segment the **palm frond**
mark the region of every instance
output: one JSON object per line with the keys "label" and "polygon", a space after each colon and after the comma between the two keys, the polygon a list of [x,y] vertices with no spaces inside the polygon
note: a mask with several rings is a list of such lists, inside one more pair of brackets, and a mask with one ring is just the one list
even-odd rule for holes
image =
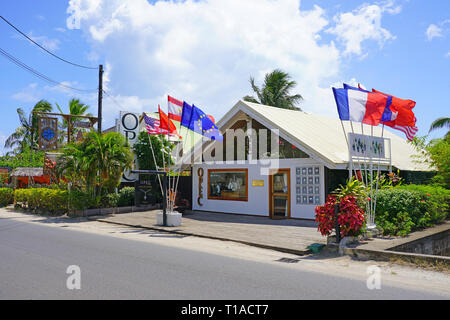
{"label": "palm frond", "polygon": [[439,129],[445,127],[450,128],[450,118],[446,117],[442,117],[435,120],[431,125],[429,131],[430,132],[434,130]]}

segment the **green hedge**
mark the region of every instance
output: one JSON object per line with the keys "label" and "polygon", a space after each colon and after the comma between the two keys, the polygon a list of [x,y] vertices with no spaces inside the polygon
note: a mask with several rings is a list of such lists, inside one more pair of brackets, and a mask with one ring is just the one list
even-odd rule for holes
{"label": "green hedge", "polygon": [[12,204],[14,200],[14,190],[10,188],[0,188],[0,207],[4,207],[8,205],[8,204]]}
{"label": "green hedge", "polygon": [[412,231],[428,227],[441,222],[449,217],[450,191],[443,188],[429,185],[405,185],[397,187],[379,190],[378,192],[375,217],[377,226],[381,227],[385,235],[392,235],[405,236]]}
{"label": "green hedge", "polygon": [[[102,198],[100,197],[94,198],[89,194],[83,191],[76,189],[72,189],[70,193],[66,190],[55,188],[40,188],[18,189],[13,192],[10,188],[0,188],[0,205],[3,203],[1,199],[5,199],[6,205],[13,202],[14,198],[16,202],[16,206],[32,212],[43,213],[53,215],[57,215],[66,213],[70,211],[104,207],[130,206],[134,205],[134,188],[128,187],[123,189],[117,194],[109,194]],[[10,197],[6,196],[7,192],[2,190],[10,190]]]}
{"label": "green hedge", "polygon": [[32,188],[28,189],[19,189],[15,190],[14,194],[16,205],[24,209],[31,211],[40,213],[44,213],[54,215],[63,214],[67,212],[69,208],[68,201],[68,191],[64,190],[53,189],[43,188]]}

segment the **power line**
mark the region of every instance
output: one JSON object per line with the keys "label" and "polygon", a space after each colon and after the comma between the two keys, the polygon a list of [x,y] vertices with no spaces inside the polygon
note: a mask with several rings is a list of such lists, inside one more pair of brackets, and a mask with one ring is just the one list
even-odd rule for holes
{"label": "power line", "polygon": [[97,67],[93,67],[85,66],[71,62],[56,55],[39,44],[32,39],[23,32],[16,27],[2,16],[0,16],[1,19],[3,20],[14,29],[19,33],[26,38],[31,42],[36,45],[43,50],[54,57],[62,61],[72,65],[75,66],[82,68],[95,70],[99,68]]}
{"label": "power line", "polygon": [[103,92],[104,93],[118,106],[123,110],[127,110],[115,100],[112,95],[111,95],[107,92],[104,90],[102,90]]}
{"label": "power line", "polygon": [[89,93],[98,91],[96,90],[98,89],[92,90],[94,89],[87,90],[89,89],[80,89],[69,86],[57,81],[53,80],[45,75],[41,73],[30,67],[2,49],[0,47],[0,53],[11,61],[18,66],[30,72],[39,78],[55,85],[55,86],[59,86],[68,89],[81,92],[89,92]]}

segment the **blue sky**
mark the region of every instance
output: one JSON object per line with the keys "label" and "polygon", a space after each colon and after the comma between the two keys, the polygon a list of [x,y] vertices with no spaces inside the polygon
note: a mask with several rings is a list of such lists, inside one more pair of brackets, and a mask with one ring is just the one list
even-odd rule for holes
{"label": "blue sky", "polygon": [[[120,110],[140,111],[156,111],[158,103],[165,107],[167,94],[197,105],[218,119],[243,96],[251,93],[248,78],[253,75],[259,84],[266,72],[279,68],[289,72],[298,84],[296,90],[306,98],[301,106],[306,112],[337,116],[330,88],[344,81],[390,93],[401,98],[414,99],[417,103],[415,110],[420,135],[426,135],[432,121],[439,117],[450,116],[450,0],[425,1],[413,0],[361,1],[313,0],[238,0],[179,1],[175,2],[134,0],[81,0],[63,1],[45,0],[35,1],[17,0],[0,2],[0,14],[28,35],[59,56],[76,63],[91,66],[105,65],[105,87],[114,100],[104,97],[104,128],[112,126]],[[0,106],[3,114],[0,120],[0,153],[4,153],[3,146],[5,138],[11,134],[19,124],[16,109],[21,107],[28,113],[39,99],[45,99],[53,104],[58,103],[66,112],[69,99],[75,96],[90,105],[92,114],[97,112],[98,71],[73,67],[52,57],[29,42],[0,20],[0,48],[52,79],[76,88],[95,91],[91,93],[81,93],[53,86],[18,67],[0,55]],[[430,134],[431,138],[442,136],[443,130]]]}

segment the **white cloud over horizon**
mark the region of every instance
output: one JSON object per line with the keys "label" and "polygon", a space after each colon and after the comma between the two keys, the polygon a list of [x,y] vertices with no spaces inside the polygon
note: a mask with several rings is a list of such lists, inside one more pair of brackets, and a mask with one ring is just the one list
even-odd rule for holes
{"label": "white cloud over horizon", "polygon": [[[167,94],[194,103],[218,119],[242,97],[252,93],[248,80],[252,75],[260,85],[266,72],[279,68],[289,73],[298,84],[293,93],[300,93],[305,99],[300,106],[305,111],[322,114],[329,114],[335,110],[330,84],[342,78],[341,69],[342,57],[351,54],[360,58],[366,54],[362,46],[365,41],[376,41],[380,46],[396,37],[380,25],[383,14],[397,14],[402,9],[391,0],[381,5],[364,5],[348,13],[341,13],[333,19],[328,18],[326,10],[316,5],[311,10],[301,10],[300,0],[245,0],[165,1],[156,1],[153,5],[145,0],[70,0],[68,8],[67,29],[80,29],[89,39],[91,56],[105,58],[105,86],[116,102],[105,96],[105,120],[109,126],[121,107],[137,112],[156,110],[158,104],[165,106]],[[336,36],[328,41],[322,40],[324,34]]]}

